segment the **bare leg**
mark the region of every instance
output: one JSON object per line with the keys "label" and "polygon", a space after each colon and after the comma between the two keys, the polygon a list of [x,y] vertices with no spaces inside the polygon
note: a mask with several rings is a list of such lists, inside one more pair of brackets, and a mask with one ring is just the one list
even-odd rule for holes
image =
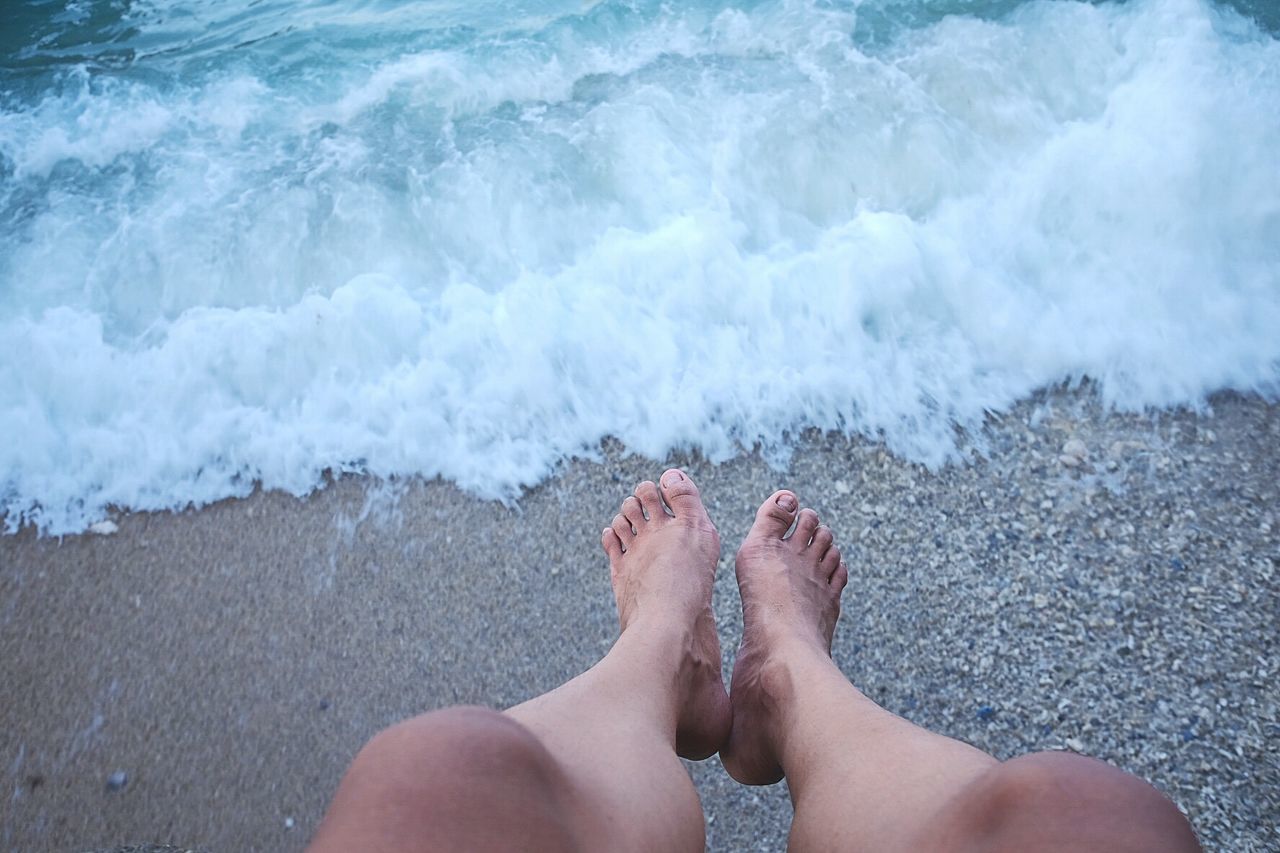
{"label": "bare leg", "polygon": [[313,843],[314,850],[485,850],[489,849],[588,850],[702,850],[705,843],[704,819],[695,790],[677,755],[700,760],[714,753],[727,736],[732,715],[721,677],[719,644],[711,608],[711,592],[721,543],[691,480],[675,469],[663,474],[661,490],[651,482],[641,483],[602,535],[623,631],[606,658],[567,684],[500,714],[484,709],[449,709],[424,715],[379,734],[354,760]]}
{"label": "bare leg", "polygon": [[[767,499],[737,557],[737,574],[743,601],[745,631],[732,680],[733,730],[720,755],[728,772],[740,782],[765,785],[786,776],[795,811],[790,843],[793,850],[1199,850],[1193,834],[1176,808],[1146,783],[1098,761],[1059,754],[1037,754],[1002,763],[969,745],[926,731],[879,707],[854,687],[830,660],[830,645],[848,572],[831,534],[811,509],[799,510],[795,494],[784,490]],[[795,533],[783,538],[794,522]]]}

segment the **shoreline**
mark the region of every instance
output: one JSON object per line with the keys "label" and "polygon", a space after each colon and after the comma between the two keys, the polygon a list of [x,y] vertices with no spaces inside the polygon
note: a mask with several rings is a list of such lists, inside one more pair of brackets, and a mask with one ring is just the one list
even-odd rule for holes
{"label": "shoreline", "polygon": [[[732,458],[712,463],[699,449],[673,448],[664,458],[670,464],[730,465],[745,460],[759,461],[785,477],[788,461],[799,452],[825,446],[867,446],[895,456],[901,464],[939,475],[953,468],[986,462],[991,450],[1000,444],[1001,425],[1011,418],[1026,418],[1029,411],[1035,420],[1058,407],[1066,407],[1076,421],[1096,423],[1123,422],[1140,431],[1142,423],[1154,425],[1164,420],[1189,418],[1212,423],[1218,405],[1231,406],[1243,404],[1265,408],[1280,407],[1280,390],[1271,398],[1259,392],[1217,391],[1197,403],[1131,411],[1110,409],[1101,402],[1096,383],[1086,378],[1078,387],[1064,381],[1039,388],[1007,408],[988,413],[979,428],[952,425],[956,443],[951,457],[937,466],[898,454],[873,436],[807,427],[787,432],[777,446],[765,446],[757,441],[750,450],[742,446]],[[407,489],[441,486],[456,487],[467,500],[517,509],[524,500],[548,483],[569,476],[576,466],[602,465],[633,458],[642,458],[656,465],[667,464],[652,457],[628,450],[624,441],[607,434],[586,454],[566,457],[552,465],[548,474],[532,485],[518,486],[519,495],[511,499],[477,496],[439,474],[384,475],[324,468],[316,485],[300,495],[283,488],[265,486],[261,480],[254,480],[248,493],[229,495],[205,502],[190,501],[178,507],[143,508],[107,503],[100,518],[81,530],[56,533],[44,533],[38,524],[25,517],[14,531],[8,529],[9,512],[0,511],[0,539],[51,539],[59,541],[92,534],[113,536],[123,518],[180,516],[205,511],[227,503],[257,500],[268,494],[304,503],[329,490],[354,481],[393,498]]]}
{"label": "shoreline", "polygon": [[[1026,751],[1066,747],[1101,757],[1148,778],[1187,810],[1207,849],[1260,850],[1275,842],[1267,818],[1280,811],[1280,702],[1272,685],[1280,646],[1274,627],[1280,602],[1280,406],[1252,396],[1218,395],[1210,417],[1185,410],[1136,415],[1104,412],[1090,392],[1047,391],[992,419],[978,441],[986,454],[934,472],[900,459],[870,441],[807,433],[798,440],[787,473],[770,468],[758,453],[714,465],[694,456],[645,461],[607,441],[602,462],[572,461],[509,507],[476,499],[439,480],[386,482],[347,475],[301,499],[263,490],[191,511],[114,514],[115,534],[38,537],[31,528],[0,537],[0,675],[11,697],[0,711],[0,763],[9,792],[0,808],[0,847],[104,848],[141,841],[223,849],[301,849],[355,750],[379,728],[426,709],[465,701],[506,707],[552,687],[595,662],[617,630],[597,534],[634,483],[679,463],[697,480],[725,544],[714,603],[729,672],[741,625],[731,559],[760,499],[785,484],[824,516],[844,548],[852,573],[833,655],[854,682],[888,709],[1005,758]],[[709,849],[782,848],[791,811],[784,786],[736,786],[713,759],[692,768],[708,817]]]}

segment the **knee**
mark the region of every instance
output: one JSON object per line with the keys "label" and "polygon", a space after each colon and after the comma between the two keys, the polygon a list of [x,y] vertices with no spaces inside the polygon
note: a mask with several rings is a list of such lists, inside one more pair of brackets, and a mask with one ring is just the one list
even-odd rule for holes
{"label": "knee", "polygon": [[1122,851],[1195,851],[1201,850],[1189,824],[1174,804],[1146,782],[1098,760],[1065,753],[1038,753],[1010,760],[992,768],[972,784],[959,799],[952,814],[963,830],[958,834],[967,840],[960,847],[977,851],[1099,849]]}
{"label": "knee", "polygon": [[316,850],[419,850],[501,849],[519,838],[538,849],[576,849],[578,845],[571,810],[571,789],[559,765],[533,733],[505,715],[484,708],[461,707],[432,712],[392,726],[373,737],[357,755],[343,779],[314,842]]}
{"label": "knee", "polygon": [[455,790],[460,786],[483,785],[494,778],[543,782],[557,771],[554,759],[534,735],[509,717],[488,708],[465,706],[438,710],[401,722],[375,735],[358,754],[351,767],[351,774],[374,775],[412,795],[420,796],[443,784]]}

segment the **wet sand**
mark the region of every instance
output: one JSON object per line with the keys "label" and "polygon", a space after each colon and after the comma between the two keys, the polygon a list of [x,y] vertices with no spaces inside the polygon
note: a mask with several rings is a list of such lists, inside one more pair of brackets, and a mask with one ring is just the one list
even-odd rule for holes
{"label": "wet sand", "polygon": [[[855,683],[892,711],[1004,757],[1038,749],[1076,749],[1152,779],[1187,812],[1209,850],[1264,850],[1280,845],[1280,678],[1280,406],[1230,395],[1214,400],[1212,414],[1105,415],[1087,394],[1055,391],[992,421],[976,461],[933,472],[897,459],[869,441],[805,435],[785,473],[752,456],[715,466],[697,458],[638,459],[608,447],[602,461],[573,463],[511,507],[476,500],[441,482],[388,484],[348,477],[303,500],[270,492],[177,514],[123,514],[115,534],[38,539],[31,531],[0,538],[0,848],[74,850],[153,842],[219,850],[292,850],[304,846],[354,751],[379,728],[424,710],[456,703],[508,706],[548,689],[589,666],[609,647],[617,629],[598,532],[636,481],[680,463],[697,479],[725,542],[715,606],[729,670],[741,625],[731,559],[759,501],[778,486],[792,487],[832,525],[852,567],[834,655]],[[751,789],[734,784],[714,759],[692,768],[706,809],[711,850],[782,850],[790,814],[785,785]]]}

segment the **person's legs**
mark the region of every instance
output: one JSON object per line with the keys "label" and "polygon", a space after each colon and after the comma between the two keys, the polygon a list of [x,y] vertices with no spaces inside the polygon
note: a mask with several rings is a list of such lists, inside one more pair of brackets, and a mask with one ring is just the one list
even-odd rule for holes
{"label": "person's legs", "polygon": [[354,760],[313,842],[312,850],[487,850],[491,849],[586,850],[701,850],[705,842],[704,820],[696,792],[678,756],[701,760],[715,752],[727,735],[732,717],[721,677],[719,644],[711,608],[711,591],[721,543],[691,480],[674,469],[663,474],[661,490],[651,482],[641,483],[602,536],[619,610],[622,633],[604,660],[563,686],[502,713],[477,708],[437,710],[394,727],[376,736]]}
{"label": "person's legs", "polygon": [[737,573],[743,601],[744,633],[732,680],[733,728],[720,757],[729,773],[740,782],[765,785],[786,776],[795,811],[790,843],[793,850],[1198,850],[1194,835],[1176,808],[1146,783],[1100,762],[1063,754],[1036,754],[1001,763],[967,744],[926,731],[879,707],[854,687],[831,661],[830,645],[848,572],[830,532],[810,509],[800,510],[794,494],[784,490],[767,499],[737,557]]}

